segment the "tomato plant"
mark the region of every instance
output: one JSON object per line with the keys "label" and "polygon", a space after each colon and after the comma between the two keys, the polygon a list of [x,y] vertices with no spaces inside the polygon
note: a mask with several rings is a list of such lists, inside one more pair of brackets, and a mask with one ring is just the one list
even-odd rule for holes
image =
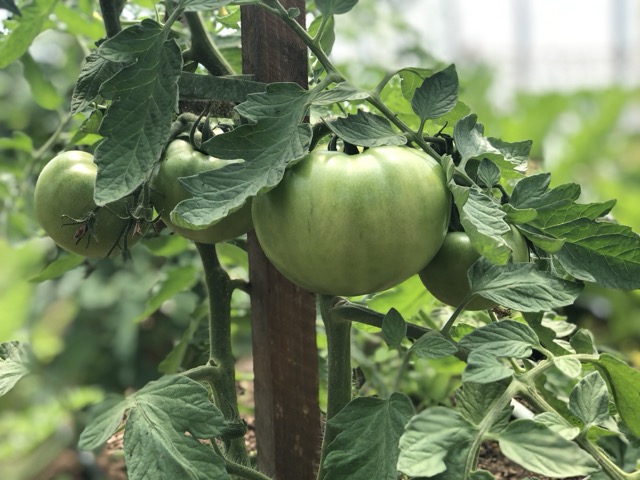
{"label": "tomato plant", "polygon": [[141,234],[130,226],[126,200],[118,201],[99,208],[93,200],[97,168],[90,153],[79,151],[67,151],[56,156],[46,165],[38,178],[35,189],[35,213],[40,224],[45,231],[59,246],[68,251],[88,257],[101,258],[133,245],[140,240]]}
{"label": "tomato plant", "polygon": [[[421,280],[430,293],[443,303],[455,307],[459,306],[469,292],[467,273],[469,269],[481,256],[473,246],[467,234],[463,232],[449,232],[446,236],[441,248],[432,260],[419,274]],[[515,262],[529,262],[529,253],[526,240],[515,227],[511,226],[509,231],[502,237],[512,251],[511,260]],[[481,298],[474,298],[466,305],[465,310],[486,310],[498,306],[495,302]]]}
{"label": "tomato plant", "polygon": [[[134,263],[92,262],[64,279],[57,278],[79,266],[79,256],[60,256],[34,274],[32,258],[9,263],[11,274],[45,284],[9,290],[22,301],[33,298],[35,322],[0,323],[0,395],[10,394],[17,411],[41,384],[46,387],[35,408],[50,402],[61,417],[31,437],[54,439],[57,447],[97,451],[123,428],[123,460],[130,480],[153,478],[396,480],[402,478],[493,479],[477,462],[487,439],[498,444],[504,455],[528,470],[526,474],[639,480],[640,434],[640,373],[620,357],[605,353],[589,331],[577,328],[557,312],[574,303],[587,283],[619,290],[640,289],[640,237],[628,227],[609,220],[615,201],[581,204],[579,184],[551,186],[550,173],[525,174],[531,141],[508,142],[485,135],[485,127],[460,97],[457,67],[436,63],[384,73],[374,88],[361,88],[330,60],[335,16],[345,14],[359,3],[353,0],[317,0],[306,5],[301,0],[184,0],[157,3],[158,14],[146,19],[148,2],[127,2],[126,24],[119,23],[124,2],[2,1],[12,15],[0,40],[0,65],[21,62],[13,71],[58,121],[47,139],[26,138],[18,128],[0,146],[19,153],[8,169],[2,164],[1,191],[35,191],[34,213],[28,196],[10,204],[24,210],[26,221],[8,222],[4,208],[0,219],[22,241],[35,215],[49,234],[65,248],[99,256],[137,241],[156,209],[172,229],[196,243],[151,231]],[[27,43],[44,28],[70,27],[65,41],[78,42],[78,54],[90,51],[67,103],[48,81]],[[110,312],[108,332],[117,344],[115,357],[99,363],[113,380],[80,395],[74,383],[91,384],[87,364],[69,360],[66,332],[77,333],[84,355],[94,354],[96,323],[76,321],[76,307]],[[235,341],[248,338],[245,320],[250,310],[255,405],[239,405]],[[30,174],[43,158],[84,142],[95,155],[70,151],[48,163],[35,186]],[[255,406],[257,463],[245,446],[245,413]],[[231,127],[216,136],[205,135],[212,117]],[[442,301],[459,306],[453,312],[434,303],[414,274]],[[34,472],[26,456],[14,464],[25,469],[9,477],[25,478]],[[341,139],[345,151],[316,147],[329,137]],[[76,419],[85,423],[61,445],[57,431],[67,432]],[[153,355],[134,355],[137,343],[153,343]],[[50,378],[73,363],[72,381]],[[253,221],[255,232],[229,246],[218,244],[250,230]],[[0,312],[13,312],[7,295],[0,295]],[[52,444],[29,446],[33,458]],[[78,30],[79,18],[99,28]],[[446,234],[452,212],[454,226],[463,232]],[[240,50],[246,71],[236,76]],[[478,315],[473,308],[506,307]],[[197,150],[178,138],[197,138]],[[88,403],[97,404],[88,415],[78,414]],[[6,173],[23,177],[5,185]],[[135,370],[141,361],[152,364],[146,371]],[[165,330],[168,319],[175,320],[175,331]],[[26,418],[38,420],[28,404]],[[39,248],[23,248],[24,258]],[[7,432],[20,433],[18,421]],[[300,20],[312,19],[307,31]]]}
{"label": "tomato plant", "polygon": [[203,229],[191,229],[175,225],[171,220],[170,215],[178,203],[192,197],[180,183],[179,179],[183,177],[192,176],[202,172],[218,169],[235,162],[231,160],[221,160],[207,155],[193,148],[187,140],[176,139],[169,144],[161,161],[151,180],[152,203],[163,221],[171,230],[188,239],[201,243],[212,244],[232,239],[247,232],[251,229],[251,203],[249,202],[237,211],[223,218],[215,224]]}
{"label": "tomato plant", "polygon": [[277,187],[254,199],[253,216],[257,237],[268,258],[290,280],[313,292],[337,295],[359,295],[390,288],[416,273],[428,263],[438,250],[444,238],[449,218],[450,200],[442,170],[435,160],[421,151],[398,146],[372,148],[356,154],[320,149],[315,150],[290,169]]}

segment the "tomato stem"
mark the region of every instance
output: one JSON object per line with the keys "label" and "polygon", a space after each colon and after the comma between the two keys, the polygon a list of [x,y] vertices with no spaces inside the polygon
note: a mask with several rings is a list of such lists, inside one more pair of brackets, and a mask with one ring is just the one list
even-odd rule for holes
{"label": "tomato stem", "polygon": [[194,60],[204,66],[212,75],[216,76],[233,75],[234,73],[233,69],[218,49],[209,36],[205,28],[201,17],[198,12],[185,12],[184,15],[191,33],[191,50]]}
{"label": "tomato stem", "polygon": [[321,453],[320,466],[317,479],[322,480],[326,474],[323,464],[328,452],[328,447],[338,434],[330,427],[330,420],[337,414],[351,401],[353,388],[352,381],[350,343],[351,323],[333,314],[333,308],[340,299],[327,295],[319,295],[318,300],[327,338],[328,352],[328,383],[327,387],[328,393],[327,401],[326,424]]}
{"label": "tomato stem", "polygon": [[[226,421],[233,421],[239,418],[235,379],[235,363],[231,346],[231,298],[233,291],[233,286],[229,276],[220,264],[215,249],[215,245],[196,243],[197,249],[200,255],[204,270],[206,283],[209,299],[209,333],[210,349],[208,365],[213,368],[208,368],[202,372],[209,374],[207,381],[211,385],[216,406],[220,409]],[[249,460],[243,437],[233,439],[225,440],[226,453],[229,458],[238,463],[249,465]]]}

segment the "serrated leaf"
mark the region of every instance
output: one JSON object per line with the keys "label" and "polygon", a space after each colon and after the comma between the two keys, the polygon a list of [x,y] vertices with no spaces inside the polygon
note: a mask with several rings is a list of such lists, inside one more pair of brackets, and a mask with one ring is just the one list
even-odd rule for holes
{"label": "serrated leaf", "polygon": [[535,416],[533,421],[546,425],[551,430],[568,440],[574,440],[580,433],[580,428],[568,424],[566,420],[554,412],[544,412]]}
{"label": "serrated leaf", "polygon": [[594,355],[598,353],[595,344],[595,340],[592,333],[586,329],[579,329],[570,339],[570,344],[578,354],[585,354]]}
{"label": "serrated leaf", "polygon": [[[503,394],[506,390],[508,383],[504,382],[497,382],[488,384],[468,383],[464,383],[460,389],[455,393],[456,405],[464,417],[475,425],[479,425],[490,411],[493,405]],[[490,427],[490,432],[498,432],[505,428],[509,422],[513,407],[509,404],[501,411],[499,415],[492,417],[496,419]]]}
{"label": "serrated leaf", "polygon": [[130,398],[130,411],[125,428],[124,448],[128,474],[132,480],[151,478],[189,478],[207,480],[229,479],[222,458],[213,454],[212,450],[197,439],[220,437],[224,428],[224,420],[221,412],[210,402],[206,388],[197,382],[184,376],[169,376],[148,384]]}
{"label": "serrated leaf", "polygon": [[343,14],[348,12],[357,4],[358,0],[316,0],[316,6],[323,16],[327,17],[332,15],[336,15]]}
{"label": "serrated leaf", "polygon": [[401,91],[403,98],[410,101],[414,97],[415,91],[423,84],[424,79],[436,73],[435,70],[431,69],[411,67],[403,68],[395,73],[400,77]]}
{"label": "serrated leaf", "polygon": [[310,126],[302,123],[313,97],[308,91],[292,83],[268,85],[266,93],[249,94],[248,100],[235,108],[242,116],[257,123],[241,126],[228,133],[218,135],[204,143],[203,147],[209,155],[222,159],[241,159],[245,162],[231,164],[220,169],[212,170],[180,180],[184,187],[193,197],[178,204],[171,214],[171,220],[177,225],[189,228],[204,228],[215,223],[230,213],[242,207],[248,198],[274,187],[280,182],[288,165],[301,158],[308,152],[312,134]]}
{"label": "serrated leaf", "polygon": [[503,306],[517,310],[527,312],[546,311],[555,308],[572,304],[583,289],[583,285],[559,278],[548,272],[540,269],[537,265],[529,263],[512,263],[504,265],[492,265],[486,259],[481,258],[469,269],[469,279],[471,283],[470,295],[476,294],[493,301]]}
{"label": "serrated leaf", "polygon": [[479,328],[462,338],[459,344],[462,348],[466,348],[470,350],[482,350],[487,351],[496,357],[525,358],[530,356],[533,348],[539,349],[541,347],[537,336],[533,330],[526,324],[510,320],[503,320],[498,322],[494,322]]}
{"label": "serrated leaf", "polygon": [[615,402],[617,410],[625,424],[635,436],[640,437],[640,410],[639,406],[640,388],[640,372],[610,354],[604,353],[600,357],[594,364],[602,374],[607,381],[611,389]]}
{"label": "serrated leaf", "polygon": [[405,426],[414,413],[411,400],[402,393],[393,393],[388,400],[372,397],[360,397],[353,400],[342,410],[328,422],[327,427],[339,433],[329,445],[324,467],[326,472],[324,479],[331,480],[348,478],[355,480],[369,480],[373,478],[384,480],[395,480],[397,476],[397,466],[399,451],[398,443]]}
{"label": "serrated leaf", "polygon": [[192,266],[186,266],[182,267],[176,267],[167,269],[164,273],[164,278],[156,285],[155,290],[151,297],[147,299],[147,303],[144,311],[133,320],[133,323],[140,323],[146,319],[160,308],[164,302],[172,298],[178,293],[188,289],[195,284],[199,277],[199,270]]}
{"label": "serrated leaf", "polygon": [[345,101],[354,101],[363,100],[371,96],[368,92],[360,89],[345,81],[338,84],[332,89],[316,93],[311,100],[313,105],[324,106]]}
{"label": "serrated leaf", "polygon": [[233,0],[180,0],[180,5],[184,7],[185,11],[197,11],[218,9],[227,5],[233,2]]}
{"label": "serrated leaf", "polygon": [[27,355],[24,345],[14,341],[12,342],[5,342],[0,344],[0,397],[11,390],[20,379],[30,372],[27,363]]}
{"label": "serrated leaf", "polygon": [[555,255],[561,266],[571,275],[580,280],[591,282],[610,288],[629,290],[640,288],[640,237],[627,226],[604,222],[598,222],[582,218],[563,225],[546,228],[544,232],[566,239],[564,245]]}
{"label": "serrated leaf", "polygon": [[57,278],[80,265],[85,261],[85,257],[70,253],[63,253],[57,257],[54,261],[46,265],[44,269],[37,275],[30,278],[29,281],[35,283],[40,283],[52,279]]}
{"label": "serrated leaf", "polygon": [[486,350],[477,350],[471,352],[467,359],[467,364],[463,372],[462,377],[463,383],[489,384],[509,378],[514,374],[513,370],[504,364],[502,360]]}
{"label": "serrated leaf", "polygon": [[456,345],[439,332],[428,332],[419,337],[407,352],[412,353],[421,358],[431,359],[444,358],[454,354],[458,349]]}
{"label": "serrated leaf", "polygon": [[575,386],[571,392],[569,399],[569,407],[571,412],[576,416],[588,427],[595,425],[600,425],[607,421],[609,417],[609,397],[606,384],[598,372],[594,371],[580,380]]}
{"label": "serrated leaf", "polygon": [[580,194],[580,186],[575,184],[567,184],[548,190],[550,184],[551,176],[548,172],[524,177],[515,185],[511,196],[510,203],[513,207],[521,209],[526,208],[543,208],[554,209],[560,204],[576,201]]}
{"label": "serrated leaf", "polygon": [[531,420],[520,419],[514,421],[500,434],[499,441],[500,449],[506,457],[533,472],[556,478],[564,478],[570,476],[588,475],[600,469],[594,459],[572,442],[567,440],[544,425]]}
{"label": "serrated leaf", "polygon": [[501,176],[501,172],[499,167],[493,162],[487,158],[483,158],[479,164],[476,174],[476,183],[480,186],[484,188],[491,188],[498,184],[500,180]]}
{"label": "serrated leaf", "polygon": [[[530,226],[529,224],[519,224],[519,230],[531,243],[549,253],[557,253],[564,246],[565,240],[564,238],[555,238],[544,234],[539,230]],[[537,216],[537,211],[535,210]]]}
{"label": "serrated leaf", "polygon": [[422,411],[411,419],[405,428],[405,432],[400,439],[400,454],[398,462],[398,470],[406,475],[412,476],[427,477],[433,476],[443,472],[448,468],[444,460],[450,452],[463,449],[473,439],[477,432],[473,426],[458,412],[444,407],[432,407]]}
{"label": "serrated leaf", "polygon": [[326,124],[333,133],[343,140],[354,145],[366,147],[371,147],[393,145],[403,145],[407,143],[407,138],[393,130],[388,120],[372,113],[359,110],[357,114],[339,118]]}
{"label": "serrated leaf", "polygon": [[536,210],[532,208],[524,209],[518,209],[514,208],[511,204],[505,204],[501,207],[506,214],[505,220],[509,223],[514,224],[521,224],[530,222],[536,218],[538,214]]}
{"label": "serrated leaf", "polygon": [[141,23],[124,30],[101,45],[98,54],[111,61],[122,62],[131,62],[102,84],[99,91],[100,95],[112,101],[100,127],[100,132],[105,138],[95,151],[95,158],[98,168],[94,198],[98,205],[109,203],[130,194],[146,180],[159,158],[170,133],[171,117],[177,108],[178,81],[182,66],[181,52],[174,39],[166,40],[163,28],[153,20],[145,19]]}
{"label": "serrated leaf", "polygon": [[106,397],[102,402],[92,407],[89,412],[89,420],[87,425],[80,436],[78,445],[81,450],[95,450],[103,446],[118,428],[123,420],[125,412],[128,407],[128,403],[122,396],[111,394]]}
{"label": "serrated leaf", "polygon": [[407,325],[401,314],[394,308],[392,308],[384,315],[382,322],[381,335],[390,348],[399,348],[406,335],[407,329]]}
{"label": "serrated leaf", "polygon": [[49,16],[52,12],[58,0],[40,0],[36,2],[31,2],[22,8],[20,17],[4,22],[10,25],[10,32],[0,36],[0,69],[4,69],[10,64],[19,58],[26,52],[36,37],[42,30]]}
{"label": "serrated leaf", "polygon": [[579,360],[575,358],[571,357],[560,356],[562,357],[555,357],[553,360],[555,366],[565,375],[570,378],[577,378],[580,374],[582,370],[582,366]]}
{"label": "serrated leaf", "polygon": [[411,103],[412,109],[421,120],[438,118],[443,116],[455,108],[458,98],[458,76],[454,65],[453,64],[445,69],[425,79],[419,88],[415,90]]}

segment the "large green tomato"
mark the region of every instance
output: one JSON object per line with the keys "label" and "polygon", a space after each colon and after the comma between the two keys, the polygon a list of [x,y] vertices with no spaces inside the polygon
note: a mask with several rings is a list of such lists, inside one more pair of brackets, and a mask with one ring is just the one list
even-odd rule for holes
{"label": "large green tomato", "polygon": [[434,159],[421,151],[405,147],[388,146],[372,148],[355,155],[332,151],[314,150],[286,172],[278,187],[256,197],[253,204],[253,220],[258,240],[267,257],[281,273],[295,283],[312,292],[336,295],[356,295],[370,293],[392,287],[421,270],[439,250],[446,232],[450,209],[450,196],[442,169]]}
{"label": "large green tomato", "polygon": [[[469,291],[469,286],[467,274],[468,269],[480,258],[480,254],[473,247],[467,234],[463,232],[452,232],[447,235],[441,248],[431,262],[420,273],[420,277],[423,283],[432,295],[442,302],[453,307],[457,307]],[[526,240],[515,227],[511,226],[511,230],[502,237],[513,251],[511,259],[515,262],[529,262],[529,253]],[[488,299],[477,297],[467,304],[465,310],[484,310],[494,308],[498,305]]]}
{"label": "large green tomato", "polygon": [[237,211],[230,214],[215,224],[204,229],[190,229],[178,226],[172,223],[169,215],[179,202],[191,198],[191,194],[186,191],[179,182],[178,178],[195,175],[204,171],[216,169],[237,161],[233,160],[223,160],[212,157],[193,149],[191,145],[185,140],[177,139],[170,143],[152,179],[151,187],[152,191],[152,202],[164,222],[171,230],[188,239],[202,243],[212,244],[232,239],[249,231],[252,227],[251,218],[251,206],[249,201]]}
{"label": "large green tomato", "polygon": [[[127,209],[124,201],[110,204],[97,210],[93,199],[97,168],[90,153],[79,151],[67,151],[53,158],[43,169],[36,183],[35,192],[35,210],[38,221],[47,234],[63,249],[88,257],[99,258],[105,257],[115,244],[119,244],[113,250],[113,254],[117,254],[124,245],[122,235],[127,226]],[[126,240],[129,247],[142,237],[131,229]]]}

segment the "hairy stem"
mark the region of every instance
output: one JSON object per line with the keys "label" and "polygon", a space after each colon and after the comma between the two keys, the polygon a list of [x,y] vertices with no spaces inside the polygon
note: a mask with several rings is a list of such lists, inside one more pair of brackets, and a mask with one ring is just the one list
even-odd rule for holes
{"label": "hairy stem", "polygon": [[[235,363],[231,346],[231,297],[233,290],[230,278],[219,262],[214,245],[195,243],[203,265],[209,300],[209,333],[210,347],[209,364],[195,373],[207,373],[207,381],[211,384],[215,402],[227,421],[233,421],[239,419],[235,379]],[[235,462],[248,465],[249,461],[243,437],[225,441],[226,453]]]}
{"label": "hairy stem", "polygon": [[193,59],[205,67],[214,76],[234,75],[233,69],[218,49],[209,36],[206,30],[201,17],[198,12],[185,12],[184,15],[191,33],[191,54]]}
{"label": "hairy stem", "polygon": [[330,428],[329,421],[345,407],[352,400],[352,380],[350,356],[350,338],[351,324],[333,313],[333,307],[336,301],[336,297],[325,295],[319,295],[318,299],[327,337],[328,353],[328,391],[326,419],[327,423],[323,440],[320,463],[320,468],[317,479],[321,480],[325,474],[323,464],[328,452],[328,447],[335,438],[337,433]]}

